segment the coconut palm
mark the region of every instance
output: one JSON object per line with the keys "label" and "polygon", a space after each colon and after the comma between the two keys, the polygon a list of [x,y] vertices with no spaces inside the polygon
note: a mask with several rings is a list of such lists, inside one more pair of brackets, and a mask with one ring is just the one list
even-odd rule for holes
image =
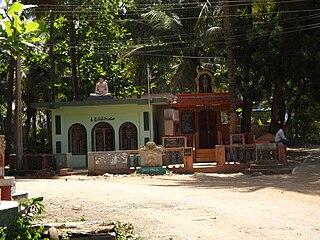
{"label": "coconut palm", "polygon": [[[175,60],[175,72],[172,78],[172,88],[180,92],[191,91],[195,90],[194,82],[197,72],[197,68],[200,64],[200,59],[203,54],[206,43],[211,40],[208,36],[213,32],[212,28],[216,23],[216,19],[212,17],[220,14],[220,7],[212,6],[209,1],[205,2],[201,2],[196,0],[190,1],[166,1],[165,3],[161,1],[159,5],[145,4],[146,10],[141,14],[139,18],[132,18],[125,21],[127,29],[132,32],[134,39],[138,39],[132,49],[127,55],[139,58],[140,61],[151,62],[157,62],[161,56],[162,60],[166,57],[167,62]],[[141,5],[137,4],[141,8]]]}

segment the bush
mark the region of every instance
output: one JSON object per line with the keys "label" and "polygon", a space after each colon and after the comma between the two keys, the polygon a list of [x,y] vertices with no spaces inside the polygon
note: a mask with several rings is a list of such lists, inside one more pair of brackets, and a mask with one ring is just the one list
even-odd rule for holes
{"label": "bush", "polygon": [[0,240],[15,240],[19,239],[24,240],[36,240],[41,239],[41,234],[43,230],[43,226],[35,227],[32,225],[32,221],[41,214],[44,213],[43,197],[37,197],[39,198],[25,199],[19,206],[21,210],[18,214],[17,219],[12,223],[4,228],[0,228]]}
{"label": "bush", "polygon": [[113,223],[115,227],[114,229],[116,234],[116,239],[119,240],[141,240],[141,239],[138,235],[134,233],[134,228],[132,224],[130,223],[122,223],[118,221]]}

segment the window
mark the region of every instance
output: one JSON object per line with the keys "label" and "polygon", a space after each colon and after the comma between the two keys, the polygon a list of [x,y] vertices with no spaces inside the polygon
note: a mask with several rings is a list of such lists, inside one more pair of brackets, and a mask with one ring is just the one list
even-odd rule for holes
{"label": "window", "polygon": [[69,130],[69,152],[71,152],[73,154],[86,154],[87,152],[87,140],[86,142],[87,137],[86,130],[84,126],[80,124],[75,124],[71,126]]}
{"label": "window", "polygon": [[56,115],[55,118],[55,123],[56,135],[60,135],[61,133],[61,117],[60,115]]}
{"label": "window", "polygon": [[114,130],[112,126],[108,123],[102,122],[104,123],[99,123],[94,127],[93,132],[94,145],[93,147],[94,151],[113,151],[115,150],[114,143]]}
{"label": "window", "polygon": [[61,153],[62,152],[61,147],[61,141],[57,141],[56,144],[56,153]]}
{"label": "window", "polygon": [[132,123],[128,122],[124,123],[123,123],[120,128],[120,135],[119,133],[120,139],[120,150],[134,150],[138,149],[137,136],[137,130],[136,126]]}
{"label": "window", "polygon": [[194,133],[195,129],[195,121],[194,112],[192,111],[185,111],[181,112],[181,122],[182,128],[181,126],[182,132],[183,133]]}
{"label": "window", "polygon": [[143,112],[144,127],[144,130],[147,131],[149,130],[149,112]]}

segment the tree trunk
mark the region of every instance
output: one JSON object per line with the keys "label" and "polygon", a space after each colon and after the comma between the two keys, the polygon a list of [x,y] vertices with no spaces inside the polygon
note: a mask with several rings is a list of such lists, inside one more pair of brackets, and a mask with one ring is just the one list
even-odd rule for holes
{"label": "tree trunk", "polygon": [[46,150],[47,152],[48,153],[52,153],[52,129],[51,131],[52,127],[51,114],[51,112],[47,110],[45,112],[47,125],[46,126],[47,135],[46,133],[47,143],[48,141],[47,146]]}
{"label": "tree trunk", "polygon": [[33,128],[32,133],[32,138],[35,143],[37,142],[37,129],[36,131],[37,123],[37,111],[34,111],[33,113],[32,120],[33,118],[32,123],[32,130]]}
{"label": "tree trunk", "polygon": [[[270,133],[274,134],[278,131],[280,127],[285,121],[285,110],[284,91],[282,85],[279,83],[279,86],[278,84],[276,85],[273,93],[273,97],[271,115],[272,113],[270,128]],[[276,82],[278,82],[282,81],[280,80]]]}
{"label": "tree trunk", "polygon": [[[34,127],[32,124],[32,119],[36,111],[35,109],[31,107],[31,103],[28,96],[26,96],[25,104],[26,106],[26,117],[25,126],[24,130],[26,139],[28,139],[28,141],[25,141],[25,146],[28,152],[30,152],[30,150],[32,150],[31,152],[34,152],[36,143],[35,138],[33,138],[33,132],[32,128]],[[37,129],[33,130],[36,131],[36,130]]]}
{"label": "tree trunk", "polygon": [[73,95],[74,100],[79,100],[79,89],[77,73],[77,67],[76,50],[75,45],[76,47],[76,36],[75,27],[74,25],[72,13],[73,9],[71,7],[70,10],[71,14],[68,14],[69,30],[69,46],[70,50],[71,68],[71,77],[73,86],[74,96]]}
{"label": "tree trunk", "polygon": [[[254,95],[253,93],[257,90],[253,87],[251,87],[249,91],[245,91],[246,93],[247,94],[243,94],[242,117],[241,124],[241,132],[246,133],[250,132],[251,130],[251,123],[252,111],[254,99]],[[247,59],[245,63],[245,79],[251,80],[250,72],[252,71],[253,62],[251,57],[253,53],[253,48],[249,42],[247,42],[246,45],[247,46],[246,51],[245,58]],[[247,25],[252,31],[253,29],[252,8],[252,2],[253,1],[249,0],[247,1],[248,5],[246,6],[245,7],[248,14],[247,21]]]}
{"label": "tree trunk", "polygon": [[50,74],[51,92],[51,102],[55,102],[55,76],[55,61],[53,52],[54,44],[53,39],[54,21],[55,18],[54,13],[51,13],[50,18],[50,45],[49,50],[50,68]]}
{"label": "tree trunk", "polygon": [[[50,68],[50,73],[51,91],[51,102],[55,102],[55,59],[53,51],[54,45],[53,37],[54,23],[55,17],[54,13],[51,13],[50,18],[51,21],[50,26],[50,46],[49,50]],[[52,146],[52,135],[51,122],[52,121],[48,120],[48,143],[49,146]]]}
{"label": "tree trunk", "polygon": [[[8,85],[7,106],[6,121],[6,125],[5,134],[6,138],[5,157],[5,163],[7,166],[10,162],[10,156],[12,149],[13,136],[12,129],[12,123],[13,113],[12,108],[13,96],[14,96],[13,92],[14,80],[15,60],[13,57],[10,57],[9,62],[9,66]],[[10,166],[11,169],[14,166]]]}
{"label": "tree trunk", "polygon": [[16,61],[16,104],[15,108],[16,108],[15,114],[16,120],[16,124],[15,128],[16,134],[16,169],[20,171],[23,169],[23,139],[22,118],[22,110],[21,89],[21,68],[20,55],[18,55]]}
{"label": "tree trunk", "polygon": [[236,131],[237,118],[236,113],[237,106],[236,103],[237,98],[236,89],[236,83],[234,78],[235,72],[234,59],[233,54],[231,33],[230,24],[230,20],[229,1],[223,1],[223,27],[224,35],[226,50],[227,63],[228,73],[229,93],[230,95],[230,133],[235,133]]}
{"label": "tree trunk", "polygon": [[252,113],[253,103],[253,99],[247,96],[243,96],[243,100],[242,115],[241,128],[241,132],[246,133],[250,132],[251,130],[251,121]]}
{"label": "tree trunk", "polygon": [[271,111],[272,117],[271,115],[270,133],[274,134],[278,131],[280,127],[285,121],[285,112],[286,108],[285,103],[284,79],[281,67],[281,62],[279,63],[278,72],[278,76],[279,77],[275,78],[273,94],[272,107]]}

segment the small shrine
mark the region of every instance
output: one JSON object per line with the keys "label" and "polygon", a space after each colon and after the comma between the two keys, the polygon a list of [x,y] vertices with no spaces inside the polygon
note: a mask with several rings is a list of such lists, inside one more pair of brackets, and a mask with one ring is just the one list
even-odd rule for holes
{"label": "small shrine", "polygon": [[157,146],[154,142],[147,142],[146,145],[141,148],[140,148],[139,152],[141,164],[141,168],[137,170],[138,173],[151,174],[164,174],[166,173],[166,169],[162,167],[163,165],[162,159],[163,157],[163,152],[162,147]]}
{"label": "small shrine", "polygon": [[[200,162],[215,161],[216,159],[215,146],[229,143],[230,139],[229,126],[230,100],[230,96],[228,92],[218,92],[215,83],[215,79],[211,71],[204,68],[200,68],[195,79],[195,83],[197,91],[196,93],[181,94],[177,94],[175,100],[170,103],[170,106],[178,111],[178,119],[175,123],[171,122],[167,122],[167,129],[175,129],[175,131],[167,131],[166,136],[178,135],[187,137],[187,147],[193,147],[195,162]],[[238,99],[237,105],[241,106],[241,101]],[[174,124],[175,126],[170,128],[169,124]]]}

